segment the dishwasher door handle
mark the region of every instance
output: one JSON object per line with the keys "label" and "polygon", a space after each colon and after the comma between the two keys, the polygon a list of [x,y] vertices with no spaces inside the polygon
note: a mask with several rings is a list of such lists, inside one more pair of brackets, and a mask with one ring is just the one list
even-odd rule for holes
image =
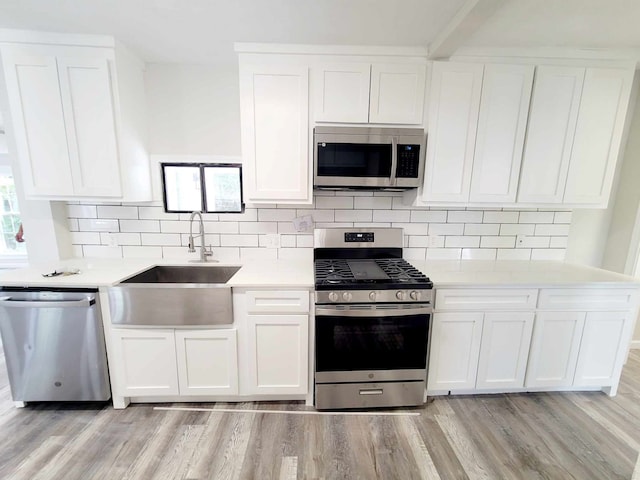
{"label": "dishwasher door handle", "polygon": [[95,298],[91,298],[71,301],[28,301],[12,300],[11,297],[1,299],[0,305],[13,308],[61,308],[84,307],[89,307],[95,305]]}

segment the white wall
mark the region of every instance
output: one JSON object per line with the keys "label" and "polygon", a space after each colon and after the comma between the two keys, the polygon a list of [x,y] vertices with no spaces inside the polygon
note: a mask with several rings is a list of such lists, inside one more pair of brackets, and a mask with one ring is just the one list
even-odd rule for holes
{"label": "white wall", "polygon": [[220,66],[210,66],[167,64],[148,64],[145,74],[145,82],[148,108],[149,136],[149,153],[166,155],[175,154],[191,154],[240,155],[240,119],[238,66],[237,62]]}

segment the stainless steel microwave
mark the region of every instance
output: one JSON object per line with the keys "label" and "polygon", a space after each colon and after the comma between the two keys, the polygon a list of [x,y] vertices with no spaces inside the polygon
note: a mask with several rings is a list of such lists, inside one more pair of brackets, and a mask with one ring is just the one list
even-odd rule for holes
{"label": "stainless steel microwave", "polygon": [[315,127],[314,132],[314,187],[328,189],[346,189],[351,188],[401,190],[418,187],[423,182],[426,137],[423,129],[414,128],[406,129],[355,127]]}

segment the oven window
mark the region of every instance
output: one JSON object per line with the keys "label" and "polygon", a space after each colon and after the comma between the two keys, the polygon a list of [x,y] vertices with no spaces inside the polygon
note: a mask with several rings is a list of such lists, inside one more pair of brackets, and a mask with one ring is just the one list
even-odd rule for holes
{"label": "oven window", "polygon": [[368,177],[390,177],[391,171],[391,157],[392,149],[390,144],[359,144],[337,143],[324,143],[317,145],[317,164],[318,176]]}
{"label": "oven window", "polygon": [[429,315],[410,316],[377,318],[373,317],[355,317],[321,316],[316,317],[316,371],[392,370],[399,369],[425,369],[426,361]]}

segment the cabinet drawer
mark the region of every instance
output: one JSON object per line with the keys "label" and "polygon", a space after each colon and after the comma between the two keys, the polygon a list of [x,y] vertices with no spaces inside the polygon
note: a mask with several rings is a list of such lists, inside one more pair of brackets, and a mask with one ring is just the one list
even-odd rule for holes
{"label": "cabinet drawer", "polygon": [[291,312],[302,313],[309,313],[309,291],[247,291],[246,295],[247,309],[249,313],[287,313]]}
{"label": "cabinet drawer", "polygon": [[627,288],[623,289],[617,288],[600,289],[578,288],[573,288],[569,289],[541,289],[538,307],[540,309],[549,309],[553,310],[564,309],[588,311],[595,310],[629,310],[635,307],[638,295],[638,290]]}
{"label": "cabinet drawer", "polygon": [[436,289],[435,309],[440,311],[447,310],[483,310],[487,309],[496,310],[502,310],[535,309],[537,298],[537,289],[495,289],[475,288],[473,289]]}

